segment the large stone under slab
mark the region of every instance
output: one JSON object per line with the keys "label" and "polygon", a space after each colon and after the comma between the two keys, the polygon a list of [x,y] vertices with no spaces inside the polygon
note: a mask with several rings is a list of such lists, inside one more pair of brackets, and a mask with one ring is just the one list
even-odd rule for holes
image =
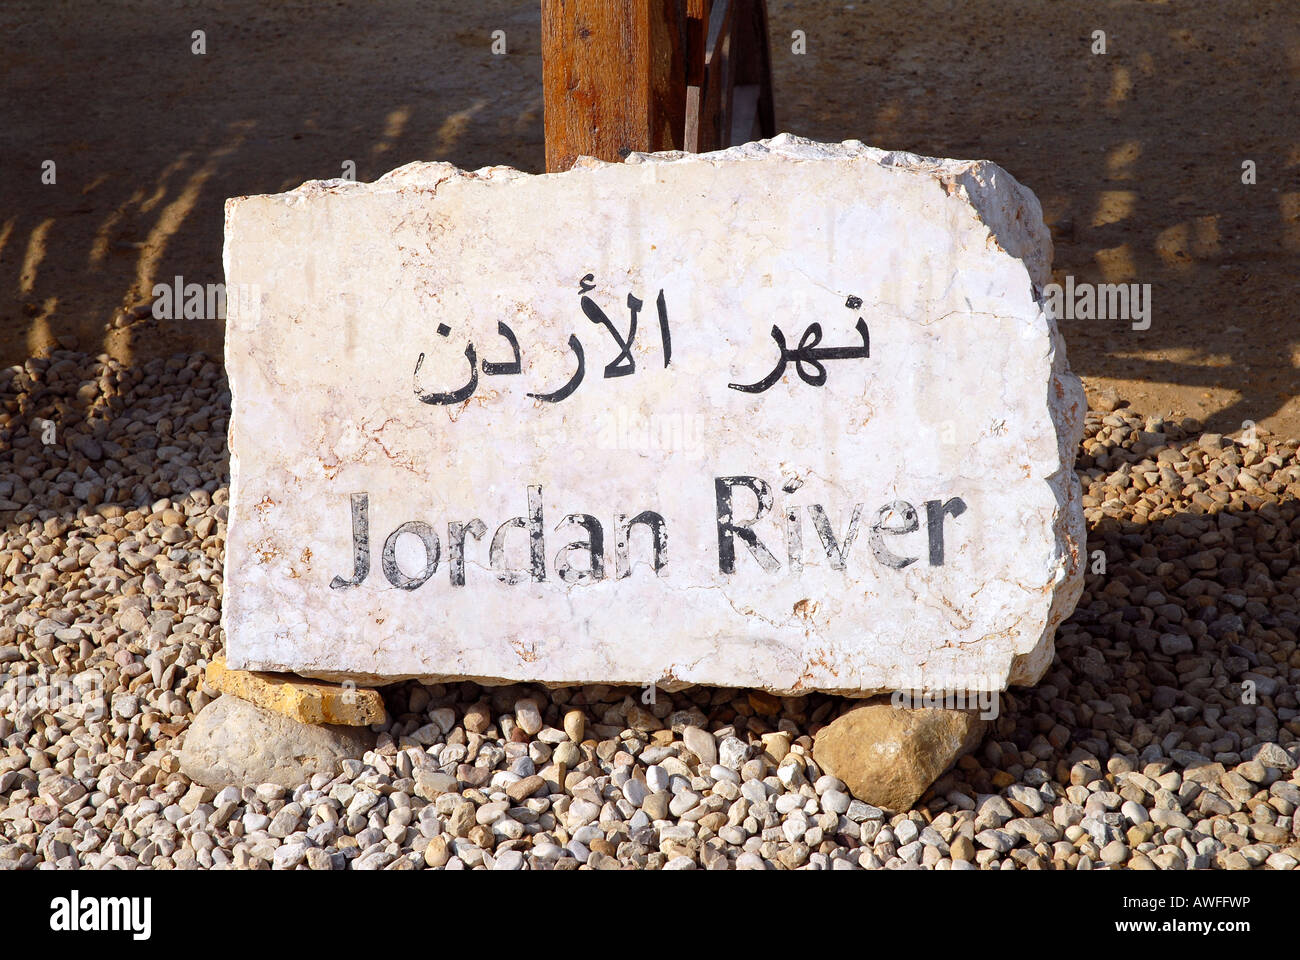
{"label": "large stone under slab", "polygon": [[1036,681],[1051,660],[1053,632],[1082,590],[1083,520],[1073,464],[1085,403],[1043,299],[1052,250],[1035,196],[999,167],[781,137],[706,155],[634,155],[624,164],[585,162],[566,174],[531,176],[501,167],[466,173],[444,163],[408,164],[373,183],[313,182],[287,194],[230,199],[226,207],[227,365],[233,395],[231,509],[223,616],[231,667],[370,681],[402,677],[725,685],[792,693],[817,689],[860,695],[895,689],[993,689]]}
{"label": "large stone under slab", "polygon": [[193,719],[180,754],[181,770],[193,781],[217,789],[230,785],[247,786],[271,782],[290,789],[306,782],[319,773],[336,776],[340,760],[359,759],[375,744],[375,737],[367,728],[304,723],[233,696],[222,695],[208,705]]}
{"label": "large stone under slab", "polygon": [[910,810],[923,793],[956,759],[979,744],[987,723],[976,710],[920,708],[903,709],[886,700],[856,705],[817,732],[814,742],[814,757],[823,770],[841,779],[856,798],[894,812]]}

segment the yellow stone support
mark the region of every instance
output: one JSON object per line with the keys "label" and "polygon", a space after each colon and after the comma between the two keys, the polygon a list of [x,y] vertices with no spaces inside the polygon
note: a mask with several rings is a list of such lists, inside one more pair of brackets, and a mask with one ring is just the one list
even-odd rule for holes
{"label": "yellow stone support", "polygon": [[291,674],[243,671],[228,668],[224,658],[218,657],[210,662],[205,673],[208,687],[309,724],[339,724],[353,726],[363,726],[382,721],[386,711],[380,694],[375,690],[303,679]]}

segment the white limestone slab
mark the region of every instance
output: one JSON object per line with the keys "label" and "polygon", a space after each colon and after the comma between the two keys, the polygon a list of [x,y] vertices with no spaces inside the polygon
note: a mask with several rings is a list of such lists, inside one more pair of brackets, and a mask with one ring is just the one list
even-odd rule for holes
{"label": "white limestone slab", "polygon": [[[1083,518],[1073,464],[1086,402],[1042,297],[1052,251],[1036,197],[996,165],[881,152],[856,142],[822,145],[785,136],[713,154],[632,155],[626,164],[583,163],[563,175],[530,176],[500,166],[467,173],[443,163],[408,164],[373,183],[313,182],[286,194],[228,200],[224,257],[230,296],[225,354],[232,392],[232,486],[223,613],[230,667],[331,677],[708,684],[780,691],[998,688],[1037,681],[1051,660],[1053,628],[1072,610],[1082,587]],[[730,517],[765,548],[719,534],[719,485],[731,493]],[[640,302],[628,366],[629,294]],[[564,399],[546,401],[573,380],[581,350],[584,374]],[[663,520],[658,570],[649,511]],[[356,564],[364,512],[368,569]],[[589,547],[599,523],[602,570]]]}

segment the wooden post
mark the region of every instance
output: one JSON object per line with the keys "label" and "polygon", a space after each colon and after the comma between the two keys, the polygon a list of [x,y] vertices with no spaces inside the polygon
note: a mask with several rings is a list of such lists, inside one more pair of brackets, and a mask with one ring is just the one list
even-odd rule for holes
{"label": "wooden post", "polygon": [[684,150],[697,153],[775,135],[765,0],[542,0],[542,34],[546,159],[547,172],[567,171],[581,154],[616,163],[634,151]]}
{"label": "wooden post", "polygon": [[631,152],[684,149],[687,72],[685,46],[687,0],[542,0],[542,37],[546,170],[551,173],[569,169],[578,155],[587,155],[618,163]]}

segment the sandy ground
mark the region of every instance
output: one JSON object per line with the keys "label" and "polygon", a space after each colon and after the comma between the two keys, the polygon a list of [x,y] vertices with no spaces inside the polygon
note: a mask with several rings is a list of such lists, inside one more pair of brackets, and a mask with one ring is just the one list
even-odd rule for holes
{"label": "sandy ground", "polygon": [[[770,2],[778,128],[824,140],[849,139],[926,154],[993,159],[1037,192],[1056,240],[1057,280],[1151,283],[1152,323],[1141,332],[1122,320],[1064,322],[1071,363],[1092,390],[1112,386],[1141,413],[1200,417],[1211,430],[1236,431],[1248,419],[1285,436],[1300,437],[1300,310],[1295,301],[1300,251],[1300,6],[1289,0],[1110,0],[1106,2],[899,0],[854,3]],[[467,168],[500,163],[538,172],[544,162],[537,2],[260,2],[228,0],[215,4],[129,0],[111,5],[12,0],[0,10],[0,341],[0,364],[16,363],[57,343],[128,360],[198,349],[221,350],[220,321],[114,320],[143,302],[156,281],[221,281],[222,202],[227,196],[285,190],[309,179],[338,176],[349,159],[365,181],[412,160],[443,159]],[[490,54],[491,32],[506,31],[508,55]],[[1242,184],[1242,161],[1257,164],[1257,184]],[[1106,31],[1107,54],[1092,53],[1094,30]],[[205,31],[206,54],[191,53],[194,30]],[[806,54],[791,52],[795,29],[806,33]],[[56,162],[56,183],[41,183],[45,160]]]}

